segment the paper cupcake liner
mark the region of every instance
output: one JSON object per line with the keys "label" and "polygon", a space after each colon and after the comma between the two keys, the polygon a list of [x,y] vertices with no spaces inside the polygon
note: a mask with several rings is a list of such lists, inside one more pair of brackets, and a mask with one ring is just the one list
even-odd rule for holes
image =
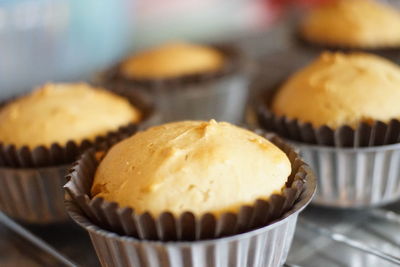
{"label": "paper cupcake liner", "polygon": [[[256,108],[257,123],[259,127],[274,132],[287,139],[308,144],[315,144],[324,146],[345,147],[368,147],[392,144],[400,142],[400,120],[394,119],[387,123],[379,121],[375,121],[371,123],[361,123],[355,129],[347,125],[334,129],[326,125],[315,127],[310,123],[305,123],[295,119],[290,119],[285,116],[279,116],[274,114],[269,108],[271,102],[275,91],[270,89],[264,92],[257,101]],[[278,86],[274,88],[280,88]]]}
{"label": "paper cupcake liner", "polygon": [[[244,112],[248,97],[248,80],[245,75],[239,74],[237,75],[229,75],[216,79],[213,81],[189,85],[183,91],[180,87],[162,88],[155,89],[151,92],[162,114],[162,119],[164,122],[184,120],[206,120],[215,119],[219,121],[225,121],[233,123],[241,123],[243,120]],[[124,91],[120,88],[115,88],[114,91]]]}
{"label": "paper cupcake liner", "polygon": [[206,120],[215,119],[219,121],[225,121],[233,123],[242,123],[244,118],[244,113],[248,97],[248,81],[245,76],[237,75],[230,75],[226,77],[222,77],[206,84],[200,84],[192,85],[190,89],[183,91],[179,89],[175,89],[169,88],[168,91],[162,89],[158,90],[154,93],[160,108],[163,112],[163,121],[196,120]]}
{"label": "paper cupcake liner", "polygon": [[120,135],[125,136],[129,136],[137,130],[137,125],[133,124],[129,124],[120,128],[114,132],[110,132],[105,135],[96,137],[94,141],[84,140],[78,143],[74,141],[69,141],[63,146],[56,143],[53,144],[49,147],[41,146],[31,149],[25,146],[20,149],[13,145],[5,145],[0,142],[0,165],[16,169],[33,168],[37,168],[60,165],[73,162],[82,152],[91,147],[95,147],[97,149],[101,149],[115,142],[115,138]]}
{"label": "paper cupcake liner", "polygon": [[156,267],[166,266],[171,267],[240,267],[244,266],[253,267],[263,266],[268,267],[281,266],[286,260],[294,234],[298,214],[305,206],[311,197],[309,194],[308,200],[294,205],[295,211],[284,219],[265,227],[246,233],[224,238],[204,241],[184,242],[168,242],[142,241],[131,237],[119,235],[99,228],[88,220],[76,204],[70,201],[65,202],[72,218],[88,231],[99,259],[102,266],[124,266],[145,267],[149,266]]}
{"label": "paper cupcake liner", "polygon": [[340,45],[335,45],[327,43],[319,43],[313,42],[301,36],[302,33],[296,32],[293,39],[297,46],[314,54],[318,55],[324,51],[328,50],[329,51],[349,53],[354,52],[359,52],[370,53],[378,55],[386,58],[390,60],[395,62],[400,63],[400,44],[398,47],[388,46],[382,46],[374,48],[372,47],[363,47]]}
{"label": "paper cupcake liner", "polygon": [[50,223],[54,223],[66,221],[69,217],[65,210],[63,201],[64,195],[62,187],[65,183],[65,176],[68,172],[69,165],[62,166],[31,169],[24,169],[0,168],[0,210],[17,220],[21,220],[27,223],[45,224]]}
{"label": "paper cupcake liner", "polygon": [[287,216],[287,211],[293,211],[293,204],[309,196],[303,192],[315,190],[313,184],[314,176],[309,168],[290,147],[274,136],[270,139],[287,154],[292,164],[292,172],[285,187],[280,194],[272,195],[269,200],[257,200],[253,205],[241,207],[239,213],[225,213],[218,217],[209,213],[197,217],[192,212],[185,212],[179,216],[175,216],[169,212],[163,212],[160,216],[155,218],[149,213],[136,214],[133,209],[125,207],[119,207],[117,203],[109,202],[101,198],[90,198],[90,189],[98,162],[93,151],[86,152],[72,169],[68,177],[69,181],[64,187],[71,202],[78,206],[89,220],[103,229],[110,230],[118,234],[135,237],[144,240],[158,240],[162,241],[179,240],[202,240],[232,235],[241,233],[264,226],[280,218]]}
{"label": "paper cupcake liner", "polygon": [[361,148],[339,148],[310,145],[298,143],[296,145],[299,149],[304,160],[310,164],[319,179],[317,180],[318,188],[316,196],[312,202],[316,204],[330,207],[349,208],[363,208],[387,204],[400,199],[400,144]]}
{"label": "paper cupcake liner", "polygon": [[[258,266],[274,267],[282,265],[286,260],[294,234],[298,214],[308,205],[315,192],[315,178],[308,168],[289,147],[274,137],[273,139],[290,157],[294,170],[291,176],[293,189],[297,177],[301,176],[301,193],[287,211],[278,219],[266,226],[242,233],[238,231],[231,236],[222,238],[194,241],[172,241],[166,242],[141,240],[125,234],[120,234],[106,230],[96,222],[94,213],[87,204],[82,206],[82,202],[89,198],[87,194],[75,196],[73,191],[79,187],[89,189],[91,183],[83,180],[76,180],[78,176],[73,174],[70,181],[65,187],[67,191],[66,198],[66,207],[71,217],[79,224],[88,231],[102,266],[127,266],[144,267],[150,266],[189,267],[193,266],[198,267]],[[180,223],[174,225],[187,240],[194,240],[198,229],[193,224],[196,219],[191,216],[192,223]],[[215,223],[205,222],[204,232],[210,233],[215,232]],[[102,216],[107,218],[116,226],[115,216],[103,211]],[[247,215],[241,218],[247,221],[255,220],[251,215],[251,207],[243,207],[249,210]],[[232,228],[226,226],[230,223],[226,223],[220,230]],[[127,218],[125,228],[129,228],[128,222],[131,218]],[[74,179],[76,183],[80,181],[81,185],[74,185]],[[268,213],[265,209],[261,218]],[[189,216],[188,212],[180,217]],[[79,169],[79,162],[76,169],[76,173]],[[108,202],[107,205],[115,205]],[[123,212],[127,209],[118,211]]]}
{"label": "paper cupcake liner", "polygon": [[227,62],[220,71],[199,74],[189,75],[177,78],[149,80],[129,80],[119,75],[119,65],[113,68],[99,79],[100,84],[105,84],[107,87],[119,92],[128,91],[134,88],[147,92],[153,96],[161,111],[162,111],[163,121],[192,120],[203,120],[216,119],[220,121],[226,121],[234,123],[242,123],[244,111],[248,96],[248,76],[244,70],[243,60],[237,50],[230,47],[217,47],[220,51],[226,55]]}
{"label": "paper cupcake liner", "polygon": [[12,145],[5,145],[0,143],[0,209],[13,218],[27,222],[40,224],[60,222],[65,221],[69,218],[65,211],[64,204],[64,193],[62,187],[66,181],[65,176],[68,172],[71,163],[86,149],[92,147],[96,149],[103,149],[132,134],[139,128],[157,122],[157,116],[151,104],[140,97],[138,93],[132,91],[129,100],[142,111],[143,116],[140,124],[131,124],[121,127],[117,131],[111,132],[103,136],[99,136],[93,141],[85,140],[79,143],[72,141],[67,142],[64,146],[58,144],[54,144],[49,147],[40,146],[33,149],[27,147],[17,148]]}

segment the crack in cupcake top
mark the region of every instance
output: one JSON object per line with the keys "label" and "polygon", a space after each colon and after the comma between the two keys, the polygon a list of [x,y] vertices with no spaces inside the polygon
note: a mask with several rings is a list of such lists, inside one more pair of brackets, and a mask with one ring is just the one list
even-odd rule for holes
{"label": "crack in cupcake top", "polygon": [[140,132],[112,147],[100,164],[96,172],[92,188],[92,197],[102,197],[109,201],[115,201],[121,206],[128,206],[133,208],[138,214],[147,211],[156,216],[163,212],[168,211],[178,215],[186,211],[190,211],[198,215],[210,212],[217,215],[228,211],[237,212],[241,206],[254,203],[257,199],[267,199],[273,194],[280,194],[291,172],[290,161],[283,151],[264,138],[254,133],[223,122],[218,123],[212,120],[208,122],[198,121],[188,121],[171,123],[151,128],[143,132]]}

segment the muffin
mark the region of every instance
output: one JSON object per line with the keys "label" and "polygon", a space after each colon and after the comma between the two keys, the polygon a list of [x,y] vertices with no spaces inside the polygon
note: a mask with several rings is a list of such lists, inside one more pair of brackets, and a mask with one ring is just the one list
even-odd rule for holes
{"label": "muffin", "polygon": [[100,83],[105,84],[109,87],[122,91],[138,88],[151,94],[161,109],[164,121],[171,121],[189,119],[209,119],[214,118],[235,122],[241,122],[247,97],[247,78],[243,70],[241,56],[234,48],[201,45],[181,42],[163,44],[144,51],[140,51],[127,58],[111,70],[101,76]]}
{"label": "muffin", "polygon": [[63,198],[62,187],[67,169],[66,165],[70,164],[76,159],[80,152],[89,147],[102,147],[116,139],[134,132],[137,124],[148,119],[148,111],[131,105],[127,99],[100,88],[95,88],[83,83],[74,84],[46,84],[32,92],[28,94],[7,102],[0,108],[0,187],[7,191],[0,199],[0,209],[15,218],[34,223],[46,223],[65,220],[67,216],[63,207]]}
{"label": "muffin", "polygon": [[271,109],[276,115],[298,120],[304,123],[311,123],[315,128],[325,125],[333,129],[346,125],[355,128],[362,122],[370,124],[377,120],[387,123],[393,119],[400,119],[400,106],[398,102],[400,98],[400,67],[392,62],[372,54],[360,53],[347,54],[326,52],[306,67],[302,69],[289,78],[278,90],[272,101]]}
{"label": "muffin", "polygon": [[223,68],[225,57],[223,53],[214,48],[200,45],[184,43],[168,43],[163,46],[150,50],[141,52],[126,59],[120,66],[121,75],[129,79],[135,79],[142,80],[147,79],[151,80],[156,79],[164,79],[173,78],[204,73],[211,73],[219,71]]}
{"label": "muffin", "polygon": [[[91,192],[93,197],[101,197],[111,202],[115,201],[122,206],[132,207],[136,212],[143,213],[147,211],[156,216],[165,211],[169,211],[174,214],[190,211],[197,215],[201,215],[207,212],[217,213],[228,212],[237,212],[241,206],[251,204],[257,199],[267,199],[273,194],[280,194],[291,172],[290,162],[285,153],[267,140],[249,131],[239,128],[227,123],[188,121],[173,123],[155,127],[135,135],[121,142],[113,147],[99,165],[94,180]],[[231,193],[236,191],[236,197],[232,198]],[[252,182],[248,183],[249,175]]]}
{"label": "muffin", "polygon": [[400,99],[400,67],[392,62],[374,55],[363,53],[332,53],[326,52],[310,64],[289,77],[277,91],[269,90],[258,106],[258,121],[263,128],[274,131],[296,144],[304,157],[319,174],[319,190],[314,203],[337,207],[364,207],[382,204],[400,199],[400,173],[396,171],[398,169],[400,148],[400,109],[397,104]]}
{"label": "muffin", "polygon": [[312,11],[305,17],[300,26],[300,34],[303,39],[310,43],[324,46],[348,48],[373,49],[392,48],[400,48],[400,11],[381,2],[370,0],[336,0],[331,1]]}
{"label": "muffin", "polygon": [[77,143],[79,143],[86,139],[93,141],[96,136],[105,135],[109,132],[118,130],[119,127],[132,123],[139,122],[141,114],[139,110],[131,105],[128,100],[104,90],[95,89],[84,83],[76,84],[47,84],[29,94],[10,102],[0,109],[0,140],[5,145],[14,145],[18,147],[26,146],[32,149],[38,146],[50,147],[54,142],[63,145],[72,140]]}
{"label": "muffin", "polygon": [[[275,138],[270,141],[260,135],[227,123],[212,121],[184,121],[170,123],[150,128],[116,144],[98,160],[94,151],[85,153],[71,172],[69,181],[66,185],[66,204],[72,218],[89,231],[101,262],[111,262],[116,266],[139,266],[152,256],[151,251],[156,249],[167,255],[164,260],[173,266],[189,266],[190,262],[178,265],[174,261],[184,258],[194,248],[199,249],[191,257],[205,260],[210,257],[218,261],[227,256],[232,262],[240,265],[236,256],[240,254],[248,256],[252,253],[245,248],[225,254],[207,255],[216,245],[226,247],[245,242],[253,243],[259,238],[279,242],[274,253],[266,251],[264,259],[251,257],[248,261],[259,260],[266,266],[277,266],[285,261],[295,225],[295,218],[312,197],[314,189],[312,173],[291,148]],[[129,255],[137,255],[138,251],[148,251],[140,257],[135,256],[122,262],[113,260],[125,253],[124,248],[129,248]],[[112,252],[106,249],[111,241],[116,246]],[[274,232],[276,237],[268,238]],[[268,250],[266,246],[262,246],[262,250]]]}

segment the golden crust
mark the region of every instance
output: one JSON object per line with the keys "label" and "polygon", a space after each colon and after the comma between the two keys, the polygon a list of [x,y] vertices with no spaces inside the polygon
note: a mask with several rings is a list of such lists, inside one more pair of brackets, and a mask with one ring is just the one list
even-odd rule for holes
{"label": "golden crust", "polygon": [[400,12],[394,8],[372,0],[338,0],[323,6],[312,11],[306,16],[301,25],[300,30],[303,38],[313,43],[324,45],[330,45],[342,47],[355,47],[368,49],[379,48],[400,47]]}
{"label": "golden crust", "polygon": [[144,79],[172,78],[181,77],[181,76],[221,70],[224,63],[224,57],[218,50],[208,47],[199,45],[183,43],[168,43],[150,50],[141,52],[129,58],[121,64],[120,70],[123,76],[127,78]]}
{"label": "golden crust", "polygon": [[47,84],[27,95],[10,102],[4,107],[0,109],[0,142],[21,147],[25,145],[31,148],[42,145],[48,146],[55,142],[64,145],[67,141],[72,140],[79,142],[85,139],[92,139],[99,135],[106,134],[107,132],[117,130],[119,127],[140,120],[140,113],[135,107],[131,106],[127,100],[105,90],[95,89],[84,83],[78,83],[74,84]]}
{"label": "golden crust", "polygon": [[92,188],[92,197],[102,197],[109,201],[114,201],[123,206],[129,206],[139,213],[147,211],[156,216],[165,211],[169,211],[176,215],[189,211],[199,215],[208,212],[218,214],[228,211],[237,212],[239,207],[246,204],[253,204],[257,198],[268,199],[271,194],[281,192],[291,172],[290,162],[285,153],[264,138],[254,133],[227,123],[222,122],[218,123],[213,120],[209,122],[195,121],[174,122],[151,128],[143,132],[138,133],[112,147],[100,164],[97,170]]}
{"label": "golden crust", "polygon": [[363,53],[346,54],[325,52],[316,60],[290,77],[278,91],[273,100],[272,111],[278,115],[284,115],[289,118],[298,119],[303,122],[310,122],[315,126],[327,125],[333,128],[348,125],[355,127],[361,122],[369,122],[377,120],[387,122],[393,119],[400,119],[400,67],[383,58],[374,55]]}

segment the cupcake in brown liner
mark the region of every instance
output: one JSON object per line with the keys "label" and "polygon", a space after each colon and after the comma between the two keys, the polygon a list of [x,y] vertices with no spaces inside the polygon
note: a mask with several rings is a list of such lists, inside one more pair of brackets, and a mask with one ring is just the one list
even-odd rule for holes
{"label": "cupcake in brown liner", "polygon": [[100,75],[99,82],[107,87],[123,91],[138,88],[151,94],[161,109],[164,121],[169,121],[189,119],[209,119],[213,118],[233,122],[242,122],[244,110],[248,93],[248,76],[244,69],[243,57],[234,47],[222,46],[210,46],[178,42],[165,44],[147,51],[143,51],[129,57],[110,70]]}
{"label": "cupcake in brown liner", "polygon": [[[184,121],[157,126],[136,134],[112,147],[101,159],[92,151],[86,152],[73,168],[68,176],[70,180],[65,186],[67,207],[73,219],[89,230],[101,262],[105,263],[116,255],[106,256],[108,252],[103,243],[116,242],[120,246],[130,246],[129,254],[133,255],[126,265],[142,266],[151,255],[143,251],[155,243],[145,240],[156,240],[159,248],[166,251],[168,246],[175,246],[176,252],[175,261],[184,255],[182,244],[187,249],[204,246],[201,240],[210,240],[208,244],[213,246],[221,242],[223,236],[235,236],[240,240],[241,234],[256,229],[282,225],[289,226],[283,222],[291,217],[295,220],[299,211],[304,208],[311,198],[315,189],[314,178],[312,172],[290,147],[275,137],[269,135],[270,141],[254,133],[226,123],[218,123],[213,120],[209,122],[195,121]],[[292,222],[288,237],[282,232],[279,237],[285,245],[278,253],[271,256],[264,264],[274,258],[276,262],[284,262],[296,222]],[[167,260],[174,266],[190,266],[187,262],[180,265],[171,258]],[[146,255],[137,257],[140,250]],[[133,242],[139,247],[128,245]],[[241,248],[236,254],[244,253]]]}
{"label": "cupcake in brown liner", "polygon": [[400,11],[393,7],[379,1],[371,0],[334,0],[326,3],[310,11],[302,20],[295,35],[299,44],[303,47],[320,54],[324,50],[345,51],[349,52],[354,51],[359,51],[372,52],[396,61],[400,60]]}
{"label": "cupcake in brown liner", "polygon": [[363,53],[344,54],[340,53],[324,53],[308,66],[294,74],[277,90],[268,90],[257,105],[257,118],[259,126],[277,133],[297,145],[301,150],[302,155],[317,172],[319,187],[315,202],[322,205],[340,207],[364,207],[383,204],[400,199],[400,174],[397,170],[400,158],[398,158],[400,137],[400,111],[398,104],[400,97],[398,86],[400,82],[400,67],[380,57]]}
{"label": "cupcake in brown liner", "polygon": [[86,149],[92,147],[99,149],[103,148],[133,133],[137,130],[138,125],[152,121],[153,107],[138,93],[134,99],[128,100],[104,90],[93,88],[88,85],[82,83],[78,84],[47,84],[31,93],[6,102],[0,109],[0,185],[1,189],[0,206],[1,210],[14,218],[33,223],[49,223],[59,221],[65,221],[68,217],[63,206],[63,197],[62,186],[65,182],[65,175],[70,164]]}

